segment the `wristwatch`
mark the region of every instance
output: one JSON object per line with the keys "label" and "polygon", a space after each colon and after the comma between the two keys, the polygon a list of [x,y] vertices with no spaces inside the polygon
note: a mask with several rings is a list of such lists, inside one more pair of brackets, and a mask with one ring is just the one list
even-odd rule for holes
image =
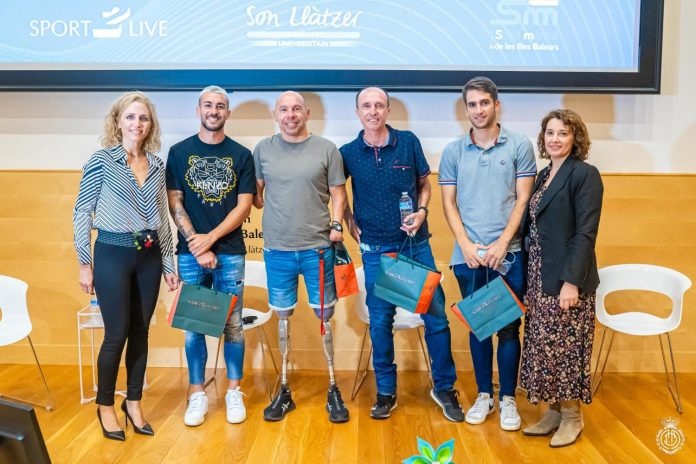
{"label": "wristwatch", "polygon": [[419,206],[416,210],[416,212],[423,210],[425,213],[427,219],[429,212],[429,211],[427,207],[423,206]]}
{"label": "wristwatch", "polygon": [[330,228],[338,232],[343,232],[343,228],[340,222],[336,221],[331,221],[330,224]]}

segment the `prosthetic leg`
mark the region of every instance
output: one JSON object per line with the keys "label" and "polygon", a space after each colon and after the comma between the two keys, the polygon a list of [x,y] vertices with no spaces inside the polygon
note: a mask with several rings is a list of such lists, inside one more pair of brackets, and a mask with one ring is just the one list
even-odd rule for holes
{"label": "prosthetic leg", "polygon": [[290,345],[289,326],[290,326],[288,317],[292,314],[292,310],[288,311],[278,311],[277,314],[279,318],[278,327],[279,350],[281,357],[281,384],[277,394],[269,406],[264,409],[264,419],[267,421],[278,421],[284,418],[287,413],[295,409],[295,405],[292,399],[290,390],[288,385],[287,368]]}

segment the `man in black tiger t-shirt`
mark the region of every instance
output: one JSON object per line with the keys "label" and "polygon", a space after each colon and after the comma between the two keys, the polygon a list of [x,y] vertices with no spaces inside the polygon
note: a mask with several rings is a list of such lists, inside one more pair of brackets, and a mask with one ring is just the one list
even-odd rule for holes
{"label": "man in black tiger t-shirt", "polygon": [[[196,111],[201,123],[198,133],[171,147],[167,162],[166,177],[170,212],[178,229],[177,253],[180,279],[189,284],[199,284],[239,296],[224,330],[224,354],[229,384],[226,396],[227,420],[231,423],[242,423],[246,417],[240,384],[243,372],[244,342],[242,327],[243,287],[245,246],[242,233],[242,223],[249,215],[256,188],[255,171],[252,155],[249,150],[225,135],[224,126],[229,114],[229,100],[226,90],[216,86],[209,86],[201,91]],[[204,387],[204,377],[207,354],[205,335],[186,331],[185,350],[189,370],[190,396],[184,419],[185,425],[198,426],[203,422],[208,409],[208,402]]]}

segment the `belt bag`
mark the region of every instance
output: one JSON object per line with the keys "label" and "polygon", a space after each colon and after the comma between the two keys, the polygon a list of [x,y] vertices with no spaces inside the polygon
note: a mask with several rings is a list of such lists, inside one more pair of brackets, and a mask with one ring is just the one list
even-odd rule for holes
{"label": "belt bag", "polygon": [[[499,276],[451,307],[451,311],[471,330],[479,341],[482,341],[525,314],[526,309],[502,277]],[[472,279],[472,290],[474,283]]]}
{"label": "belt bag", "polygon": [[[434,295],[440,286],[441,274],[437,270],[406,257],[399,252],[382,254],[380,258],[380,264],[374,288],[374,294],[388,302],[412,312],[419,314],[427,313]],[[407,241],[413,240],[409,237]]]}
{"label": "belt bag", "polygon": [[217,291],[198,285],[193,285],[182,283],[178,290],[171,310],[168,317],[168,323],[172,327],[218,338],[222,335],[225,326],[233,310],[238,298],[236,295]]}

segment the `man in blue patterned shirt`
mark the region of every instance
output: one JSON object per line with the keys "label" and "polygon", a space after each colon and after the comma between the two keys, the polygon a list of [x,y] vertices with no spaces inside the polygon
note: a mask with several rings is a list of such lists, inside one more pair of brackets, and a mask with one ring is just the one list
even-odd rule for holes
{"label": "man in blue patterned shirt", "polygon": [[[355,140],[341,147],[346,177],[352,177],[353,213],[347,205],[345,218],[350,232],[360,245],[364,267],[368,309],[370,317],[370,335],[373,347],[373,362],[377,385],[377,400],[371,411],[372,419],[386,419],[397,405],[396,396],[396,365],[394,361],[393,328],[396,306],[374,295],[374,288],[381,254],[398,251],[409,235],[415,244],[404,247],[403,254],[428,266],[436,267],[430,245],[427,219],[431,188],[429,180],[430,169],[418,139],[412,132],[396,130],[386,124],[389,112],[389,98],[386,91],[373,87],[361,90],[356,97],[356,113],[364,128]],[[451,334],[444,308],[445,298],[440,286],[427,313],[422,315],[425,326],[425,337],[432,362],[433,388],[429,395],[441,407],[446,418],[460,423],[464,416],[453,387],[456,380],[456,373],[451,351]],[[401,221],[399,199],[406,192],[416,207],[412,214]]]}

